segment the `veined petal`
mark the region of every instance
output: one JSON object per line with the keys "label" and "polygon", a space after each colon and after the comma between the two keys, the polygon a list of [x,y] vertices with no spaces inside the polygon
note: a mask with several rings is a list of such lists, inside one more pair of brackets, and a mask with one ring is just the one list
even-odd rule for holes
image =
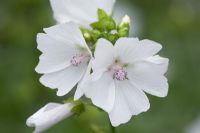
{"label": "veined petal", "polygon": [[35,129],[34,133],[40,133],[46,130],[59,122],[64,119],[72,115],[71,109],[72,109],[74,105],[70,103],[62,104],[54,103],[50,103],[46,105],[34,114],[28,118],[26,124],[30,127],[35,127]]}
{"label": "veined petal", "polygon": [[62,41],[58,39],[56,39],[52,37],[47,34],[43,33],[39,33],[37,36],[37,45],[38,43],[37,47],[39,51],[40,50],[43,53],[55,53],[53,54],[60,53],[64,53],[72,51],[76,51],[75,46],[71,45],[68,45],[68,41]]}
{"label": "veined petal", "polygon": [[91,75],[91,79],[92,81],[96,81],[100,79],[104,73],[105,71],[106,73],[107,69],[101,69],[93,71],[93,73]]}
{"label": "veined petal", "polygon": [[112,43],[104,39],[99,39],[96,45],[96,49],[94,55],[95,57],[92,68],[93,68],[94,71],[99,70],[106,70],[110,67],[109,66],[113,64],[115,60],[115,54],[113,45],[111,44]]}
{"label": "veined petal", "polygon": [[70,60],[71,56],[69,54],[69,58],[68,55],[62,54],[61,53],[59,54],[54,55],[50,54],[51,55],[42,54],[40,57],[40,61],[36,68],[35,67],[36,72],[43,74],[47,73],[51,73],[54,72],[59,71],[70,66],[71,65]]}
{"label": "veined petal", "polygon": [[87,97],[91,98],[93,104],[101,108],[107,112],[110,112],[112,110],[115,98],[115,87],[114,82],[110,74],[111,73],[104,73],[100,79],[96,81],[92,81],[91,79],[86,82],[83,88],[84,92]]}
{"label": "veined petal", "polygon": [[62,23],[71,21],[76,22],[76,21],[72,16],[71,18],[71,14],[67,11],[67,7],[66,6],[68,1],[66,0],[59,0],[61,1],[54,0],[50,0],[50,3],[53,11],[54,17],[57,22]]}
{"label": "veined petal", "polygon": [[54,0],[50,0],[51,5],[53,10],[55,19],[60,23],[62,23],[72,21],[78,23],[78,24],[87,28],[90,26],[88,25],[94,22],[97,21],[97,11],[99,8],[103,9],[109,14],[111,14],[113,6],[115,2],[115,0],[75,0],[58,0],[60,1]]}
{"label": "veined petal", "polygon": [[110,16],[112,13],[112,12],[114,5],[116,1],[117,0],[99,0],[99,2],[101,6],[98,8],[104,9]]}
{"label": "veined petal", "polygon": [[[168,84],[167,79],[163,76],[163,72],[165,72],[165,65],[164,65],[164,69],[162,69],[163,66],[157,67],[159,66],[155,66],[155,64],[152,64],[148,62],[140,62],[133,64],[133,66],[129,66],[127,69],[128,77],[131,83],[137,88],[141,89],[150,94],[160,97],[164,97],[167,95],[168,91]],[[156,67],[158,70],[157,72],[155,69]]]}
{"label": "veined petal", "polygon": [[78,84],[75,92],[74,99],[75,101],[81,98],[84,94],[84,93],[81,87],[80,88],[80,84]]}
{"label": "veined petal", "polygon": [[139,43],[139,39],[137,38],[119,38],[116,43],[115,46],[115,50],[117,54],[117,58],[119,58],[120,62],[123,63],[127,63],[133,60],[134,58],[135,60],[135,52],[137,49]]}
{"label": "veined petal", "polygon": [[53,39],[46,34],[39,33],[37,37],[38,49],[43,53],[40,57],[40,61],[37,67],[36,66],[36,71],[39,73],[48,73],[58,71],[63,69],[69,66],[70,64],[70,60],[75,53],[78,53],[78,50],[65,44],[61,42],[57,41],[54,39]]}
{"label": "veined petal", "polygon": [[44,85],[53,89],[58,89],[57,95],[60,96],[62,96],[68,93],[81,79],[84,75],[85,72],[87,68],[87,66],[88,65],[84,64],[77,67],[71,66],[63,70],[53,73],[45,74],[40,78],[40,82]]}
{"label": "veined petal", "polygon": [[127,122],[131,119],[132,115],[137,115],[148,110],[150,106],[149,102],[147,97],[142,90],[136,88],[132,85],[130,84],[128,80],[124,80],[126,81],[116,81],[115,83],[116,87],[115,102],[113,109],[109,114],[109,117],[113,126],[118,126]]}
{"label": "veined petal", "polygon": [[145,112],[150,108],[150,104],[148,99],[144,92],[140,89],[139,89],[134,86],[127,80],[126,80],[122,82],[117,82],[117,86],[121,89],[124,96],[128,105],[132,115],[137,115],[143,112]]}
{"label": "veined petal", "polygon": [[87,46],[82,34],[80,30],[78,25],[73,22],[69,22],[67,23],[59,24],[51,27],[49,28],[44,28],[44,30],[46,33],[47,34],[51,37],[60,42],[62,42],[66,44],[66,45],[70,45],[72,47],[81,47],[86,48],[86,46]]}
{"label": "veined petal", "polygon": [[147,63],[148,64],[149,62],[149,69],[150,67],[152,72],[153,70],[159,73],[164,74],[167,72],[169,63],[169,59],[167,58],[160,57],[159,55],[155,55],[155,56],[150,57],[145,60]]}
{"label": "veined petal", "polygon": [[122,63],[128,63],[135,62],[135,61],[147,58],[153,56],[161,50],[162,46],[159,44],[153,41],[148,40],[144,40],[140,41],[136,38],[121,38],[116,42],[115,47],[115,48],[119,57],[120,58]]}
{"label": "veined petal", "polygon": [[131,118],[132,115],[130,109],[121,89],[123,88],[119,88],[117,85],[116,87],[115,94],[115,98],[114,105],[112,109],[113,110],[109,112],[109,116],[111,123],[114,127],[119,126],[121,124],[128,122]]}
{"label": "veined petal", "polygon": [[84,93],[83,88],[83,87],[85,83],[88,79],[89,78],[92,66],[92,63],[93,59],[91,59],[89,63],[86,71],[81,81],[78,83],[76,91],[74,96],[74,100],[77,100],[82,97]]}
{"label": "veined petal", "polygon": [[146,39],[140,41],[140,47],[141,45],[140,49],[137,49],[141,51],[137,51],[141,53],[140,54],[138,53],[138,56],[140,56],[144,58],[144,57],[148,57],[152,56],[156,54],[162,49],[162,45],[154,41]]}

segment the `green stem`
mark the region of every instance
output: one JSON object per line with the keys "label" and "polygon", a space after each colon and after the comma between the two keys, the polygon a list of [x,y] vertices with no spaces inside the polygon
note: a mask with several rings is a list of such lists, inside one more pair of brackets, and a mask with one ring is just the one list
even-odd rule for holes
{"label": "green stem", "polygon": [[109,122],[110,124],[110,129],[111,133],[116,133],[116,128],[112,126],[111,122]]}

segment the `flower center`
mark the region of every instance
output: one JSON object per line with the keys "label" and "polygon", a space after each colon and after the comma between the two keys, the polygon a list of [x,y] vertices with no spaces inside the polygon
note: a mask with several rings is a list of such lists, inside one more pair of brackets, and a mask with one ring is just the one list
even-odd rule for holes
{"label": "flower center", "polygon": [[120,80],[118,81],[122,81],[126,79],[127,79],[127,72],[125,70],[121,69],[117,70],[116,70],[113,75],[113,79]]}
{"label": "flower center", "polygon": [[88,54],[76,54],[76,55],[72,57],[71,61],[70,61],[73,66],[78,66],[83,63],[87,63],[89,61],[90,57]]}
{"label": "flower center", "polygon": [[113,74],[113,79],[115,79],[119,81],[122,81],[128,79],[127,77],[127,73],[122,66],[118,65],[114,64],[116,65],[113,65],[110,69],[110,70]]}

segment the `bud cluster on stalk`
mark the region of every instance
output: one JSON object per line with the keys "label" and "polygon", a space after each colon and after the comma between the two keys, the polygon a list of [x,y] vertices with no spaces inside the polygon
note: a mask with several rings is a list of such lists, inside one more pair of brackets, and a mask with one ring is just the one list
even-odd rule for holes
{"label": "bud cluster on stalk", "polygon": [[108,40],[114,44],[120,37],[127,37],[129,36],[130,22],[130,18],[126,15],[118,25],[116,23],[112,16],[109,16],[104,10],[100,9],[98,9],[98,21],[91,24],[90,23],[91,29],[87,29],[82,27],[80,28],[86,41],[92,45],[91,48],[91,49],[95,49],[94,43],[95,44],[99,38],[104,38]]}

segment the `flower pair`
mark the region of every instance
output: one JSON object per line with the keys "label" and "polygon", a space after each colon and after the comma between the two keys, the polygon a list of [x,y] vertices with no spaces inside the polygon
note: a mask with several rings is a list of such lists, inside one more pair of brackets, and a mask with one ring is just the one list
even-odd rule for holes
{"label": "flower pair", "polygon": [[[107,112],[113,126],[118,126],[129,121],[133,115],[137,115],[148,110],[150,106],[148,98],[144,92],[160,97],[166,97],[168,90],[168,85],[167,80],[164,75],[166,73],[168,65],[168,59],[160,57],[157,53],[161,50],[162,46],[154,41],[146,40],[141,41],[137,38],[128,38],[127,33],[129,26],[129,18],[126,16],[117,28],[114,21],[110,16],[115,0],[59,0],[51,0],[51,4],[54,11],[55,18],[60,24],[44,29],[45,33],[39,33],[37,36],[38,49],[43,53],[40,57],[40,61],[36,69],[37,72],[44,75],[40,79],[41,84],[53,89],[58,89],[57,94],[59,96],[63,96],[67,94],[77,85],[73,100],[78,100],[84,95],[92,100],[93,104]],[[62,105],[56,106],[58,104],[48,104],[38,112],[32,116],[27,121],[28,126],[36,126],[36,132],[41,132],[71,114],[71,109],[75,106],[71,103],[67,103]],[[86,30],[89,35],[85,35],[81,29]],[[93,37],[90,43],[87,39],[91,36]],[[103,9],[97,14],[98,9]],[[103,10],[109,14],[108,16]]]}

